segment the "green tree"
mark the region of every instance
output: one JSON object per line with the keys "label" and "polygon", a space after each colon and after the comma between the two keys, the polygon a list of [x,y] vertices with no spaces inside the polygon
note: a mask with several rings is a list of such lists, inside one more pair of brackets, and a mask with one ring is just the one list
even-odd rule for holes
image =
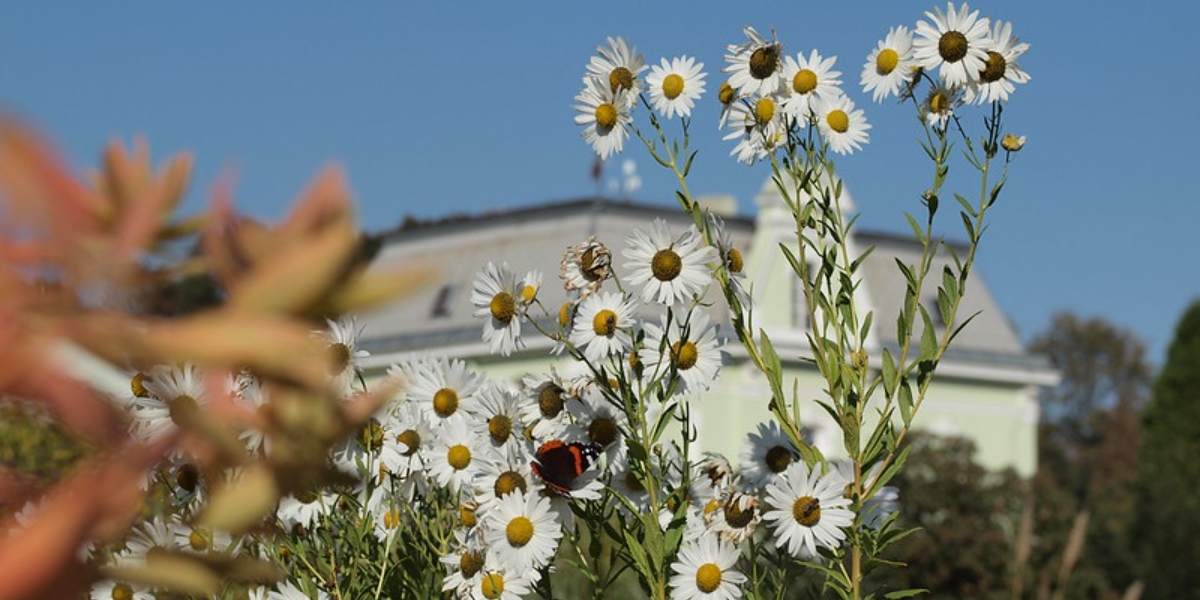
{"label": "green tree", "polygon": [[1200,333],[1200,301],[1195,301],[1187,310],[1178,324],[1163,368],[1154,382],[1152,399],[1144,412],[1140,463],[1138,471],[1137,534],[1147,598],[1200,598],[1200,571],[1197,567],[1197,559],[1200,555],[1200,496],[1195,492],[1200,476]]}

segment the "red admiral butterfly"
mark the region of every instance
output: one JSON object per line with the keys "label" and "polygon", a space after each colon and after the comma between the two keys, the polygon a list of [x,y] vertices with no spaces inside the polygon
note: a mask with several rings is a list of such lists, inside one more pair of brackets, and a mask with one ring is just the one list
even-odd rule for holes
{"label": "red admiral butterfly", "polygon": [[535,460],[531,462],[531,469],[547,486],[550,490],[563,497],[571,497],[573,483],[597,458],[601,450],[601,444],[575,442],[567,443],[561,440],[552,440],[541,445],[535,454]]}

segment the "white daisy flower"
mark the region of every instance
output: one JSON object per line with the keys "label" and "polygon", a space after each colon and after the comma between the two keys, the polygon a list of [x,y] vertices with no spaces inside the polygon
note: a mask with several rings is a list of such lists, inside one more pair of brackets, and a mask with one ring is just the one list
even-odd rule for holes
{"label": "white daisy flower", "polygon": [[519,297],[523,306],[527,306],[533,303],[537,299],[537,295],[542,285],[543,278],[543,274],[541,270],[534,269],[529,271],[520,280],[517,286],[520,292]]}
{"label": "white daisy flower", "polygon": [[518,491],[528,495],[539,494],[543,486],[540,480],[534,476],[530,464],[532,456],[522,454],[503,458],[483,465],[472,483],[476,505],[474,511],[477,515],[485,517],[490,510],[495,507],[498,500]]}
{"label": "white daisy flower", "polygon": [[911,32],[905,26],[899,26],[890,29],[887,35],[868,56],[861,75],[861,82],[865,92],[872,92],[874,101],[879,102],[886,97],[900,94],[901,89],[910,82],[915,67],[912,50],[913,40]]}
{"label": "white daisy flower", "polygon": [[787,140],[788,130],[783,118],[784,113],[778,109],[777,101],[770,97],[760,97],[751,104],[745,101],[738,101],[729,106],[726,117],[722,121],[731,131],[722,138],[727,141],[737,140],[737,145],[729,152],[739,162],[749,166],[768,157]]}
{"label": "white daisy flower", "polygon": [[705,90],[703,63],[698,63],[691,57],[684,56],[671,59],[669,63],[665,58],[661,60],[661,66],[654,66],[647,77],[652,105],[657,112],[669,119],[677,114],[682,117],[689,117],[692,109]]}
{"label": "white daisy flower", "polygon": [[569,423],[568,418],[570,413],[566,409],[566,404],[571,398],[558,375],[553,373],[547,376],[526,375],[523,380],[524,391],[520,416],[523,423],[532,424],[531,434],[533,439],[542,441],[552,438],[559,438]]}
{"label": "white daisy flower", "polygon": [[602,85],[597,80],[583,89],[575,99],[577,103],[574,107],[578,113],[575,117],[575,125],[584,126],[582,136],[603,161],[614,153],[621,153],[632,122],[631,112],[637,95],[612,93],[607,85]]}
{"label": "white daisy flower", "polygon": [[718,325],[711,325],[708,315],[700,310],[692,310],[683,319],[668,319],[668,315],[663,315],[659,323],[645,323],[646,339],[639,356],[644,366],[643,377],[653,379],[670,376],[672,372],[680,379],[679,393],[693,393],[707,390],[718,375],[721,365],[728,357],[722,349],[724,339],[718,337]]}
{"label": "white daisy flower", "polygon": [[757,425],[757,431],[749,434],[739,455],[742,481],[747,489],[757,491],[774,481],[797,459],[799,453],[792,441],[781,429],[777,422],[773,420]]}
{"label": "white daisy flower", "polygon": [[846,536],[843,528],[853,524],[854,513],[846,508],[851,502],[845,495],[846,480],[832,470],[824,476],[811,469],[802,461],[790,465],[780,479],[769,484],[766,489],[767,503],[774,509],[766,512],[763,517],[776,532],[776,547],[785,548],[796,558],[809,559],[817,557],[819,547],[833,549],[839,546]]}
{"label": "white daisy flower", "polygon": [[105,579],[96,582],[92,587],[89,596],[91,600],[154,600],[155,596],[150,589],[137,584],[109,579]]}
{"label": "white daisy flower", "polygon": [[822,58],[815,49],[807,59],[800,53],[794,58],[790,56],[785,57],[782,76],[787,84],[787,94],[780,108],[795,120],[800,127],[809,123],[810,115],[816,111],[815,103],[819,100],[829,100],[842,95],[840,72],[831,70],[837,57]]}
{"label": "white daisy flower", "polygon": [[753,306],[753,301],[749,291],[746,286],[746,274],[744,270],[744,259],[741,251],[733,245],[731,235],[720,216],[710,213],[709,220],[711,236],[715,243],[717,255],[721,265],[727,273],[729,285],[743,313],[747,314]]}
{"label": "white daisy flower", "polygon": [[944,82],[940,82],[932,87],[926,96],[919,109],[920,116],[933,128],[939,130],[945,130],[953,116],[955,109],[962,104],[962,89],[948,87]]}
{"label": "white daisy flower", "polygon": [[496,568],[486,568],[480,573],[478,579],[470,585],[467,598],[471,600],[520,600],[531,592],[533,583],[541,575],[535,571],[523,572],[518,569],[500,567]]}
{"label": "white daisy flower", "polygon": [[440,485],[449,489],[451,493],[457,494],[464,487],[470,484],[484,463],[492,461],[494,455],[487,446],[470,431],[466,420],[450,421],[437,432],[427,457],[427,473]]}
{"label": "white daisy flower", "polygon": [[290,532],[299,529],[310,531],[333,509],[337,502],[337,496],[332,492],[321,490],[315,490],[296,494],[291,494],[281,497],[276,511],[276,517],[284,530]]}
{"label": "white daisy flower", "polygon": [[479,529],[470,530],[457,529],[453,531],[455,540],[449,553],[438,559],[448,571],[443,579],[442,592],[454,592],[454,598],[468,597],[471,586],[477,582],[482,571],[485,567],[487,547]]}
{"label": "white daisy flower", "polygon": [[184,523],[174,530],[177,546],[184,550],[199,553],[228,553],[236,550],[237,546],[232,536],[227,532],[207,526]]}
{"label": "white daisy flower", "polygon": [[676,238],[672,238],[671,232],[665,220],[655,219],[648,232],[636,229],[627,240],[627,246],[622,255],[630,260],[624,265],[629,271],[628,283],[633,286],[642,286],[642,301],[648,303],[655,302],[666,305],[685,302],[703,294],[704,289],[713,279],[708,265],[716,259],[715,250],[706,244],[694,225],[689,225],[686,231]]}
{"label": "white daisy flower", "polygon": [[300,587],[290,581],[285,581],[277,584],[277,590],[271,590],[266,593],[265,600],[329,600],[329,594],[323,590],[317,588],[315,596],[311,596],[303,591]]}
{"label": "white daisy flower", "polygon": [[390,475],[407,483],[420,478],[425,470],[420,451],[424,444],[429,444],[433,438],[433,431],[421,414],[419,407],[408,401],[390,407],[384,422],[384,429],[388,434],[383,438],[379,458],[380,462]]}
{"label": "white daisy flower", "polygon": [[491,353],[506,356],[524,346],[520,337],[522,309],[525,303],[522,294],[525,286],[519,285],[505,262],[498,266],[490,261],[476,276],[470,301],[476,308],[474,316],[485,320],[483,327],[483,340],[489,344]]}
{"label": "white daisy flower", "polygon": [[923,20],[918,22],[914,42],[914,60],[922,67],[932,73],[935,69],[950,88],[961,88],[978,79],[979,73],[985,69],[990,42],[988,18],[978,18],[978,11],[969,12],[969,6],[965,2],[957,12],[953,3],[948,3],[945,15],[938,9],[924,14],[933,24]]}
{"label": "white daisy flower", "polygon": [[676,573],[670,577],[669,584],[672,589],[671,596],[673,600],[733,600],[742,596],[741,588],[748,578],[735,568],[740,554],[737,548],[711,535],[705,535],[696,540],[681,545],[677,558],[671,568]]}
{"label": "white daisy flower", "polygon": [[1011,23],[997,21],[992,28],[985,66],[978,75],[978,80],[973,82],[965,91],[964,103],[986,104],[992,102],[1006,102],[1010,94],[1015,91],[1015,84],[1024,84],[1031,78],[1016,62],[1029,48],[1029,44],[1021,42],[1017,36],[1012,35]]}
{"label": "white daisy flower", "polygon": [[596,46],[597,55],[591,58],[587,67],[588,74],[583,77],[584,85],[594,85],[610,91],[610,93],[636,96],[641,90],[640,75],[646,68],[644,56],[636,52],[636,48],[630,45],[622,38],[610,38],[606,39],[606,45]]}
{"label": "white daisy flower", "polygon": [[830,147],[835,153],[844,155],[861,149],[861,145],[869,141],[868,131],[872,126],[866,122],[863,110],[855,108],[854,102],[844,95],[834,98],[821,100],[816,103],[815,112],[818,127],[823,138],[829,143]]}
{"label": "white daisy flower", "polygon": [[785,84],[782,75],[782,68],[783,45],[773,40],[769,41],[758,33],[753,27],[747,26],[742,30],[750,41],[742,44],[727,46],[727,53],[724,58],[728,65],[722,71],[730,74],[729,83],[740,97],[776,94]]}
{"label": "white daisy flower", "polygon": [[[597,291],[603,282],[611,276],[611,254],[606,246],[591,236],[586,240],[567,248],[560,264],[560,278],[564,280],[564,287],[568,292],[578,291],[582,299]],[[564,325],[560,314],[560,324]]]}
{"label": "white daisy flower", "polygon": [[350,394],[354,389],[362,368],[362,360],[370,356],[370,353],[357,347],[357,341],[363,331],[357,325],[354,317],[343,317],[336,320],[326,319],[328,329],[323,334],[328,344],[328,353],[330,374],[334,380],[336,388]]}
{"label": "white daisy flower", "polygon": [[402,372],[408,374],[408,399],[420,408],[428,423],[436,427],[440,427],[447,423],[465,419],[477,401],[475,397],[480,388],[480,376],[470,370],[464,361],[457,359],[436,358],[416,361],[401,366]]}
{"label": "white daisy flower", "polygon": [[549,499],[538,494],[524,494],[518,490],[498,499],[484,520],[486,538],[490,549],[496,553],[499,565],[520,573],[542,568],[548,565],[556,553],[559,540],[562,536],[562,527],[551,511]]}
{"label": "white daisy flower", "polygon": [[134,419],[133,432],[136,438],[143,441],[157,438],[176,427],[172,411],[188,410],[208,403],[208,395],[203,374],[197,366],[189,364],[170,366],[159,366],[151,369],[148,376],[142,383],[148,395],[137,398],[133,414]]}
{"label": "white daisy flower", "polygon": [[483,386],[472,409],[474,418],[470,420],[471,429],[480,439],[484,439],[497,451],[506,456],[519,451],[523,445],[522,434],[525,426],[520,418],[520,401],[517,394],[505,385],[494,384]]}
{"label": "white daisy flower", "polygon": [[581,301],[574,322],[574,327],[570,335],[570,343],[582,351],[587,360],[598,368],[609,355],[620,355],[626,352],[632,347],[633,341],[632,336],[636,323],[634,315],[636,309],[633,299],[625,297],[622,293],[613,292],[593,295]]}
{"label": "white daisy flower", "polygon": [[116,554],[117,564],[144,563],[148,555],[152,552],[165,550],[174,551],[182,550],[182,546],[178,542],[177,532],[182,526],[175,516],[169,517],[157,516],[134,528],[125,541],[125,550]]}
{"label": "white daisy flower", "polygon": [[607,460],[607,468],[611,470],[618,469],[625,463],[627,450],[624,433],[628,430],[628,419],[624,412],[605,399],[600,392],[593,389],[583,394],[577,402],[571,402],[568,406],[575,421],[568,429],[568,438],[585,442],[599,444]]}

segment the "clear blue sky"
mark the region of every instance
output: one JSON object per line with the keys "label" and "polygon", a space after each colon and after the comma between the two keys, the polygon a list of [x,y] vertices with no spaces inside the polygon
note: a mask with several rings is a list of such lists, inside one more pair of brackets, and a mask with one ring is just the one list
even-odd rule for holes
{"label": "clear blue sky", "polygon": [[[71,162],[84,170],[108,140],[147,134],[156,158],[187,149],[198,159],[191,206],[199,209],[217,173],[232,167],[238,175],[238,207],[261,218],[275,219],[321,165],[333,160],[347,167],[367,231],[391,228],[407,213],[426,218],[581,197],[597,191],[589,176],[592,157],[571,117],[587,59],[606,36],[625,36],[652,61],[681,54],[696,55],[709,70],[710,93],[694,123],[699,150],[693,192],[734,194],[747,213],[770,168],[744,167],[727,158],[731,145],[720,140],[713,101],[724,45],[742,41],[742,25],[775,30],[790,54],[813,49],[836,57],[848,90],[874,126],[867,149],[838,163],[870,229],[905,231],[902,210],[920,210],[915,199],[930,179],[916,142],[918,130],[908,107],[872,104],[856,85],[864,57],[892,25],[913,25],[934,2],[760,3],[743,12],[730,3],[662,2],[430,2],[356,3],[354,11],[306,2],[223,3],[82,2],[6,4],[0,8],[0,105],[47,131]],[[1200,204],[1192,176],[1200,172],[1200,118],[1193,107],[1200,90],[1195,71],[1198,4],[1177,2],[1161,8],[1022,0],[971,4],[985,15],[1014,22],[1015,33],[1033,46],[1021,63],[1034,79],[1017,92],[1005,113],[1008,129],[1029,135],[981,250],[981,272],[1025,340],[1044,328],[1058,309],[1102,316],[1141,335],[1159,363],[1179,315],[1200,292],[1197,244]],[[674,181],[633,144],[627,150],[645,183],[635,200],[671,204]],[[957,236],[957,217],[946,211],[945,231]],[[970,194],[976,185],[962,180],[957,188]]]}

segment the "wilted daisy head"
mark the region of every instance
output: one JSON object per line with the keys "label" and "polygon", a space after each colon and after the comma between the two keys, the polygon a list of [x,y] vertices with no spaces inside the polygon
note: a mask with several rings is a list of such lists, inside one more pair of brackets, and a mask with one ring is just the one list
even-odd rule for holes
{"label": "wilted daisy head", "polygon": [[611,275],[611,253],[607,247],[592,236],[586,240],[567,248],[560,264],[560,276],[564,281],[564,288],[569,291],[579,291],[582,298],[594,293]]}

